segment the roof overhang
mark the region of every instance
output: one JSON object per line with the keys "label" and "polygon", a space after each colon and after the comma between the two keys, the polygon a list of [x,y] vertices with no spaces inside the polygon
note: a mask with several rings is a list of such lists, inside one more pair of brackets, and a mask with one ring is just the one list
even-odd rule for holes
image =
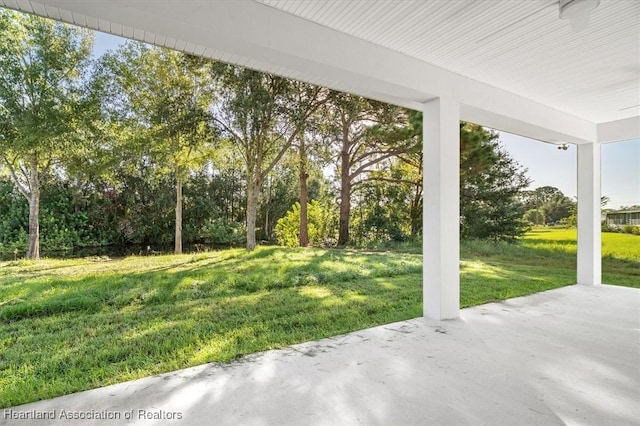
{"label": "roof overhang", "polygon": [[598,124],[598,142],[602,143],[624,141],[640,138],[640,117],[633,117],[625,119],[603,123]]}
{"label": "roof overhang", "polygon": [[254,1],[170,1],[126,0],[98,1],[74,0],[0,0],[5,6],[113,34],[322,85],[410,108],[421,109],[423,103],[437,97],[453,97],[461,103],[461,119],[524,136],[551,142],[559,141],[578,144],[640,138],[640,125],[638,117],[606,123],[596,123],[508,91],[461,75],[396,51],[326,27]]}

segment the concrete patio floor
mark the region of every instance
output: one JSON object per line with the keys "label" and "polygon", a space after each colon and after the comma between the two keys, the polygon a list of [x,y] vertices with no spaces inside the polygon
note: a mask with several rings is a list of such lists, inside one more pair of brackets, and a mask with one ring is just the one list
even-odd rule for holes
{"label": "concrete patio floor", "polygon": [[[459,320],[439,322],[421,318],[382,326],[279,350],[256,354],[230,364],[210,364],[3,410],[0,419],[1,425],[97,425],[120,424],[162,425],[384,425],[434,424],[542,425],[565,424],[615,425],[640,424],[640,290],[610,286],[571,286],[526,297],[464,309]],[[37,415],[55,417],[43,420],[21,419],[16,417]],[[71,419],[81,415],[112,419]]]}

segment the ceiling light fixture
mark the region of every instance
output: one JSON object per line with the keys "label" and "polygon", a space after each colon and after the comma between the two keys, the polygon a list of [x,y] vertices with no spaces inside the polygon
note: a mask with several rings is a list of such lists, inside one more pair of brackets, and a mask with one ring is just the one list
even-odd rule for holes
{"label": "ceiling light fixture", "polygon": [[562,150],[565,151],[569,149],[570,145],[569,143],[563,141],[559,141],[555,140],[556,141],[542,141],[542,142],[550,144],[556,146],[558,150]]}
{"label": "ceiling light fixture", "polygon": [[597,8],[601,0],[560,0],[559,4],[560,12],[560,19],[572,19],[587,16],[596,8]]}
{"label": "ceiling light fixture", "polygon": [[589,14],[598,7],[600,0],[559,0],[559,15],[561,19],[569,20],[574,31],[579,31],[587,28],[589,23]]}

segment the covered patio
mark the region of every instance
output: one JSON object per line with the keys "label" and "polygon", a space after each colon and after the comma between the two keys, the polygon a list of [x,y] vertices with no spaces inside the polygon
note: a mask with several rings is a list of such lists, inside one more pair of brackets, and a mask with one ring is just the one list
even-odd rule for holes
{"label": "covered patio", "polygon": [[[4,410],[0,425],[90,425],[119,424],[159,425],[175,424],[258,425],[393,425],[427,424],[554,425],[558,424],[635,425],[640,417],[640,347],[638,343],[640,296],[637,289],[603,285],[596,287],[572,286],[524,297],[462,310],[459,319],[443,322],[421,318],[387,325],[251,356],[230,364],[210,364]],[[35,421],[32,417],[53,412],[53,417]],[[32,415],[30,420],[18,420],[19,415]],[[74,421],[71,416],[85,416]]]}

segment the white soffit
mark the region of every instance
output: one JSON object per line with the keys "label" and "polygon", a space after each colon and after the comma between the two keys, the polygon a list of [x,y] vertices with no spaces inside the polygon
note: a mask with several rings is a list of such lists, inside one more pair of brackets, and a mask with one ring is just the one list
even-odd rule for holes
{"label": "white soffit", "polygon": [[514,1],[300,1],[244,0],[222,1],[195,0],[171,1],[133,0],[0,0],[0,5],[138,40],[326,86],[417,109],[434,96],[455,96],[461,101],[461,119],[542,140],[584,143],[598,140],[597,124],[640,115],[639,34],[640,1],[603,1],[594,14],[590,29],[574,35],[567,22],[558,19],[557,5],[544,0]]}
{"label": "white soffit", "polygon": [[367,0],[337,1],[257,0],[263,3],[330,28],[394,50],[473,79],[514,93],[596,123],[612,121],[640,115],[640,0],[603,0],[591,15],[589,28],[575,33],[568,21],[559,19],[558,2],[545,0],[512,1],[508,0],[439,0],[387,1]]}

